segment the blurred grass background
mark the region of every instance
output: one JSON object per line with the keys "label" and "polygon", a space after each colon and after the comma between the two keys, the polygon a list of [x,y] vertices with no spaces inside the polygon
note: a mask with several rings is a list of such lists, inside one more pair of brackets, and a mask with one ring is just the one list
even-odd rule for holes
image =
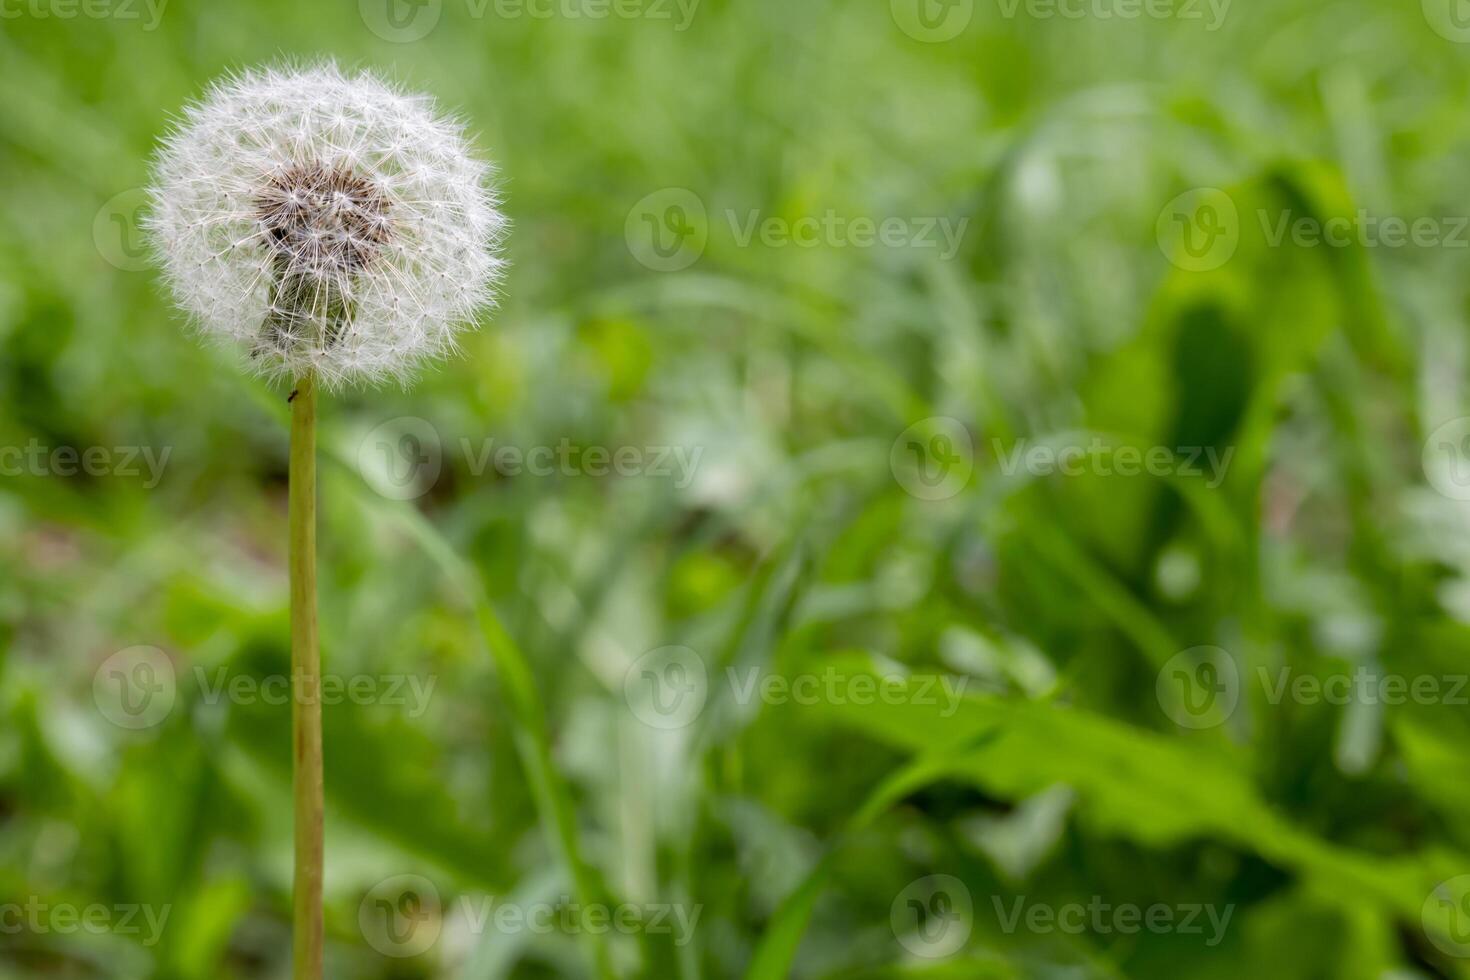
{"label": "blurred grass background", "polygon": [[[1470,57],[1448,5],[1282,0],[1172,17],[1037,16],[1041,8],[959,0],[935,40],[906,0],[703,0],[599,18],[456,0],[70,6],[63,0],[6,4],[0,36],[0,447],[144,447],[170,454],[155,486],[143,475],[8,471],[0,486],[0,904],[168,908],[161,934],[0,926],[0,972],[15,977],[287,977],[290,900],[289,707],[211,696],[198,679],[287,673],[284,398],[188,336],[139,252],[135,216],[152,146],[180,106],[228,68],[319,53],[380,70],[462,112],[504,175],[512,265],[501,310],[413,389],[346,393],[323,405],[322,634],[328,674],[433,682],[422,712],[380,701],[327,708],[328,976],[337,977],[1454,977],[1470,976],[1470,909],[1456,876],[1470,874],[1470,710],[1462,704],[1272,699],[1261,675],[1455,677],[1470,671],[1470,512],[1430,486],[1420,456],[1430,432],[1468,412],[1465,244],[1322,247],[1270,240],[1278,217],[1433,217],[1470,215]],[[964,705],[740,702],[725,667],[796,677],[838,668],[964,679]],[[1231,451],[1225,478],[1005,473],[1012,447],[1096,435],[1127,444]],[[523,906],[560,898],[699,910],[693,936],[473,928],[461,899],[491,895]],[[966,221],[957,254],[823,238],[813,247],[740,239],[749,214],[787,222],[833,212],[846,218]],[[499,473],[460,448],[673,447],[700,452],[694,476]],[[1015,900],[1052,909],[1091,902],[1233,910],[1219,943],[1178,930],[1004,928]],[[1238,668],[1239,706],[1220,724],[1189,728],[1156,692],[1177,653],[1219,646]],[[1238,247],[1224,264],[1170,263],[1159,225],[1180,193],[1218,187],[1237,210]],[[139,645],[163,650],[176,681],[171,711],[136,731],[104,711],[108,659]],[[635,689],[649,650],[685,646],[707,671],[703,710],[684,726],[651,726]],[[957,419],[968,480],[943,499],[923,499],[891,452],[910,425]],[[392,957],[365,924],[383,880],[427,878],[439,896],[427,951]],[[684,269],[652,269],[638,237],[645,211],[691,195],[704,213],[705,243]],[[938,947],[923,940],[947,920],[900,922],[931,875],[951,875],[970,904]],[[371,471],[382,447],[433,456],[439,475],[407,491]],[[531,703],[482,604],[480,587],[530,664]]]}

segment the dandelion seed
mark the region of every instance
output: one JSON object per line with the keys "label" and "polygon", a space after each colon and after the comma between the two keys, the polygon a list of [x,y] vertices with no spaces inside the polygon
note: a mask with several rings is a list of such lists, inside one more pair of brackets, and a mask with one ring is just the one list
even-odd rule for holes
{"label": "dandelion seed", "polygon": [[189,108],[158,154],[146,227],[176,298],[207,336],[247,351],[256,371],[292,381],[289,504],[293,765],[293,975],[299,980],[321,980],[323,965],[324,790],[316,584],[316,387],[407,378],[421,362],[452,350],[456,331],[491,302],[502,263],[496,253],[506,225],[489,184],[492,169],[472,157],[460,123],[437,115],[430,99],[405,93],[366,73],[347,76],[329,62],[300,69],[256,69],[220,82]]}
{"label": "dandelion seed", "polygon": [[366,72],[348,75],[329,62],[298,69],[257,68],[221,81],[189,108],[158,154],[145,225],[178,302],[206,336],[248,353],[252,368],[267,375],[292,381],[311,370],[328,387],[410,378],[421,364],[454,350],[456,333],[492,302],[503,263],[497,254],[506,226],[491,185],[493,168],[473,157],[461,123],[437,114],[430,98],[408,94]]}

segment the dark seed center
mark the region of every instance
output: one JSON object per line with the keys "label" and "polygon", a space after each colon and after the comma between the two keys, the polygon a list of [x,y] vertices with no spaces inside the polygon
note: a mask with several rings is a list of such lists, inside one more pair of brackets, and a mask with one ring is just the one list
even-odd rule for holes
{"label": "dark seed center", "polygon": [[278,350],[319,339],[324,346],[334,345],[350,318],[353,280],[391,236],[387,200],[373,181],[346,167],[311,163],[291,166],[271,174],[256,198],[257,216],[273,255],[274,278],[271,291],[271,311],[266,320],[264,342]]}
{"label": "dark seed center", "polygon": [[373,181],[345,167],[312,163],[292,166],[271,175],[257,198],[258,217],[275,252],[297,270],[325,275],[350,274],[360,270],[390,237],[387,200]]}

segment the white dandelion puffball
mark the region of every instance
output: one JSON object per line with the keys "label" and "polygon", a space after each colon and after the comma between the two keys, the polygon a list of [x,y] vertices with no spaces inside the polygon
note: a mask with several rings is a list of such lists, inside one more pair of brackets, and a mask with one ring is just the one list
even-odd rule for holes
{"label": "white dandelion puffball", "polygon": [[367,73],[345,74],[332,63],[299,68],[264,68],[233,75],[213,85],[202,100],[186,108],[177,128],[165,138],[156,159],[145,226],[174,295],[204,335],[247,352],[256,371],[290,381],[313,371],[325,386],[408,378],[421,362],[453,351],[456,333],[482,309],[491,306],[503,262],[497,255],[506,224],[491,186],[493,168],[473,156],[461,122],[438,114],[429,97],[410,94]]}

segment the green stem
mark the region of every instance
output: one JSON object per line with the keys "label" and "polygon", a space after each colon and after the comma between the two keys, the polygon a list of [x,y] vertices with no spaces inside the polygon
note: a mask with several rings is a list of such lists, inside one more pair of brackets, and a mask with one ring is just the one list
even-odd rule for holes
{"label": "green stem", "polygon": [[293,958],[295,980],[319,980],[322,976],[323,921],[322,904],[323,856],[323,773],[316,579],[316,394],[314,376],[310,373],[301,378],[293,395],[289,468],[289,563],[292,676],[295,695],[292,700],[294,825]]}

